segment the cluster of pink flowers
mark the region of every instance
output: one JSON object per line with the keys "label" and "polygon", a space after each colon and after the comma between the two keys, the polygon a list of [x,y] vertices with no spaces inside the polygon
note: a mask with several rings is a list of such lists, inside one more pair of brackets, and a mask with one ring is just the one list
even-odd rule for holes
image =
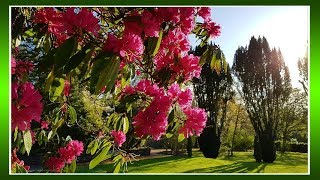
{"label": "cluster of pink flowers", "polygon": [[65,164],[71,164],[73,160],[75,160],[77,156],[80,156],[84,149],[82,141],[72,140],[66,146],[61,148],[58,150],[59,156],[59,157],[49,157],[45,164],[51,171],[60,172],[64,168]]}
{"label": "cluster of pink flowers", "polygon": [[110,134],[113,136],[115,144],[120,147],[122,146],[122,145],[126,140],[126,136],[122,131],[118,131],[113,130]]}
{"label": "cluster of pink flowers", "polygon": [[192,79],[192,77],[200,77],[201,68],[199,64],[199,57],[187,54],[188,50],[189,52],[190,45],[187,39],[187,36],[177,29],[169,32],[168,35],[164,38],[159,51],[155,58],[156,70],[169,69],[171,75],[171,79],[174,80],[178,77],[181,77],[185,81]]}
{"label": "cluster of pink flowers", "polygon": [[187,117],[187,120],[186,120],[184,125],[180,128],[179,133],[183,133],[186,138],[193,135],[199,136],[202,132],[204,128],[206,125],[207,116],[205,111],[203,109],[199,108],[187,108],[183,110],[183,111]]}
{"label": "cluster of pink flowers", "polygon": [[133,125],[135,132],[138,137],[142,137],[150,135],[154,140],[159,140],[162,135],[166,133],[166,127],[168,123],[167,120],[167,116],[171,106],[171,101],[169,96],[165,94],[165,91],[161,88],[159,88],[156,84],[152,84],[150,80],[142,80],[134,87],[129,86],[123,89],[122,94],[126,95],[130,95],[136,93],[142,94],[152,99],[152,100],[149,106],[139,112],[133,119]]}
{"label": "cluster of pink flowers", "polygon": [[81,8],[77,14],[75,8],[68,8],[66,12],[61,12],[53,8],[49,7],[38,10],[34,17],[34,22],[37,23],[45,24],[48,26],[47,31],[53,34],[57,39],[57,44],[60,44],[65,41],[68,37],[76,34],[82,36],[84,31],[89,32],[98,37],[98,31],[100,30],[99,21],[93,14],[92,12],[85,8]]}
{"label": "cluster of pink flowers", "polygon": [[24,165],[24,161],[19,159],[20,158],[18,158],[16,153],[17,149],[14,149],[11,156],[11,169],[14,169],[18,166],[23,167],[27,172],[30,168],[30,166]]}
{"label": "cluster of pink flowers", "polygon": [[23,75],[28,74],[33,70],[34,66],[31,62],[27,61],[15,61],[17,60],[13,57],[11,57],[11,73],[12,75],[16,75],[19,78],[23,77]]}
{"label": "cluster of pink flowers", "polygon": [[171,105],[177,103],[185,114],[187,118],[184,124],[181,128],[179,132],[185,134],[185,138],[186,137],[194,135],[199,135],[202,131],[205,125],[207,119],[206,114],[202,109],[198,108],[191,108],[192,96],[192,91],[188,88],[185,90],[181,90],[179,85],[175,83],[171,85],[166,94],[163,89],[158,87],[156,84],[152,84],[149,80],[141,80],[135,87],[129,86],[123,89],[122,94],[129,95],[137,93],[141,93],[147,96],[152,98],[150,105],[146,108],[139,111],[137,115],[133,119],[133,124],[135,132],[138,137],[144,137],[148,135],[152,136],[153,140],[159,140],[162,135],[165,134],[168,123],[167,118]]}
{"label": "cluster of pink flowers", "polygon": [[12,102],[11,106],[12,126],[12,130],[13,130],[17,127],[22,131],[29,129],[30,129],[31,124],[30,124],[32,120],[34,120],[40,123],[40,120],[43,109],[43,105],[41,101],[42,97],[38,91],[34,89],[34,86],[29,82],[21,84],[19,84],[15,82],[12,83],[11,92],[12,90],[11,97],[11,102]]}
{"label": "cluster of pink flowers", "polygon": [[135,60],[140,60],[142,56],[144,50],[144,46],[142,40],[140,36],[136,34],[131,32],[127,32],[126,34],[125,32],[121,39],[120,38],[116,38],[114,35],[110,34],[109,33],[108,38],[104,47],[105,52],[106,51],[111,51],[118,54],[124,60],[127,62],[131,62]]}
{"label": "cluster of pink flowers", "polygon": [[191,108],[192,97],[192,93],[190,89],[188,88],[184,91],[181,90],[178,84],[175,83],[171,85],[171,86],[168,90],[168,94],[171,98],[173,101],[173,103],[177,102],[186,116],[186,120],[183,126],[180,128],[179,133],[182,133],[187,138],[190,136],[195,135],[199,136],[203,130],[206,124],[207,117],[205,112],[203,109],[199,108]]}

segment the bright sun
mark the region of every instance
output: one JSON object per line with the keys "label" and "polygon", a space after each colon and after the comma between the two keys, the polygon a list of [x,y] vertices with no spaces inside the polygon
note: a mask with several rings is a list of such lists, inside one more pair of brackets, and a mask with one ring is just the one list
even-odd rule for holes
{"label": "bright sun", "polygon": [[277,13],[271,18],[266,21],[262,22],[257,28],[258,35],[263,34],[267,39],[271,47],[275,46],[280,48],[285,60],[286,64],[289,68],[293,85],[296,86],[299,76],[297,65],[298,58],[304,56],[306,52],[308,43],[309,35],[309,8],[301,8],[291,7],[289,8],[284,8],[284,10],[279,13]]}

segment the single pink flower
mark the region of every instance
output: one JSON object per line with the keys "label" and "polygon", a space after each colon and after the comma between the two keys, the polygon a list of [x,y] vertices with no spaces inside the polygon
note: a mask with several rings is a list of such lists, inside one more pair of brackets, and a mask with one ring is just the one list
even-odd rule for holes
{"label": "single pink flower", "polygon": [[31,125],[30,124],[32,120],[34,120],[38,122],[40,122],[40,120],[43,108],[43,105],[41,101],[42,97],[38,91],[34,89],[34,86],[29,82],[19,85],[16,83],[12,83],[12,93],[11,114],[12,120],[11,122],[12,126],[12,130],[13,130],[17,127],[22,131],[29,129]]}
{"label": "single pink flower", "polygon": [[49,157],[45,163],[45,164],[49,169],[50,170],[55,172],[60,173],[63,168],[64,168],[65,164],[64,160],[62,158],[54,157]]}
{"label": "single pink flower", "polygon": [[48,130],[49,128],[49,122],[47,121],[41,121],[41,129],[45,129]]}
{"label": "single pink flower", "polygon": [[114,137],[114,141],[117,146],[121,147],[122,145],[126,140],[126,136],[122,131],[118,131],[113,130],[110,134]]}

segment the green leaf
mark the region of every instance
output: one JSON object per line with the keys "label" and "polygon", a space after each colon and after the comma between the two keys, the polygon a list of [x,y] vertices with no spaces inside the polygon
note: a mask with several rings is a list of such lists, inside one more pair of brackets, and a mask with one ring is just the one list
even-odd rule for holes
{"label": "green leaf", "polygon": [[44,50],[47,54],[48,53],[51,47],[51,42],[52,44],[51,39],[49,34],[46,34],[44,42]]}
{"label": "green leaf", "polygon": [[105,68],[106,66],[110,66],[110,56],[108,54],[104,54],[100,55],[100,54],[92,61],[94,61],[91,73],[90,82],[90,92],[92,95],[95,91],[96,86],[99,79],[101,73]]}
{"label": "green leaf", "polygon": [[89,169],[93,169],[96,166],[101,162],[112,156],[110,155],[108,155],[108,153],[111,147],[112,146],[110,142],[108,142],[108,145],[102,149],[102,150],[94,159],[90,161],[89,165]]}
{"label": "green leaf", "polygon": [[18,132],[18,127],[16,127],[14,133],[14,143],[16,141],[18,134],[19,130]]}
{"label": "green leaf", "polygon": [[113,172],[114,173],[119,173],[120,171],[121,166],[121,162],[120,160],[117,164],[116,162],[116,166]]}
{"label": "green leaf", "polygon": [[95,140],[93,146],[91,150],[91,155],[95,154],[95,153],[97,150],[99,146],[99,144],[98,140]]}
{"label": "green leaf", "polygon": [[170,133],[166,133],[166,138],[170,138],[174,135]]}
{"label": "green leaf", "polygon": [[76,170],[76,159],[74,159],[70,165],[69,168],[69,173],[74,173]]}
{"label": "green leaf", "polygon": [[29,156],[30,151],[32,147],[32,136],[30,130],[26,130],[28,131],[24,131],[23,134],[24,145],[27,153]]}
{"label": "green leaf", "polygon": [[77,114],[75,110],[72,106],[68,105],[68,109],[70,120],[70,122],[72,125],[76,122],[77,118]]}
{"label": "green leaf", "polygon": [[78,42],[76,37],[72,37],[68,39],[63,43],[63,44],[58,47],[56,52],[54,56],[54,61],[57,68],[64,66],[68,61],[71,56],[74,52],[77,47],[77,42]]}
{"label": "green leaf", "polygon": [[66,81],[62,78],[55,78],[52,82],[50,87],[49,96],[50,101],[52,102],[56,101],[58,97],[60,97],[62,92],[64,88],[64,81]]}
{"label": "green leaf", "polygon": [[114,163],[115,162],[119,161],[122,157],[122,155],[120,154],[116,156],[113,158]]}
{"label": "green leaf", "polygon": [[182,142],[185,138],[184,134],[179,134],[178,138],[178,142]]}
{"label": "green leaf", "polygon": [[48,139],[49,141],[52,136],[53,138],[52,134],[53,136],[53,131],[51,130],[48,134]]}
{"label": "green leaf", "polygon": [[168,119],[168,124],[172,122],[174,119],[174,110],[173,108],[169,114]]}
{"label": "green leaf", "polygon": [[119,70],[120,64],[120,62],[119,57],[115,56],[112,56],[114,57],[110,60],[108,60],[108,63],[103,70],[100,75],[97,82],[95,89],[95,94],[99,94],[104,86],[106,86],[106,88],[105,92],[106,92],[110,91],[114,84]]}
{"label": "green leaf", "polygon": [[209,49],[207,49],[201,56],[200,58],[199,65],[202,66],[207,62],[207,60],[209,53]]}
{"label": "green leaf", "polygon": [[[82,61],[84,61],[87,56],[88,52],[89,54],[90,52],[91,45],[90,44],[86,44],[82,49],[70,58],[64,67],[64,73],[68,73],[72,70],[76,68]],[[87,51],[88,50],[90,51]]]}
{"label": "green leaf", "polygon": [[152,56],[155,56],[157,54],[160,47],[160,46],[162,39],[163,33],[162,29],[159,33],[159,38],[158,36],[157,41],[155,49],[153,51]]}
{"label": "green leaf", "polygon": [[47,92],[49,90],[52,83],[54,79],[54,66],[51,70],[51,71],[48,75],[45,82],[45,86],[44,91]]}
{"label": "green leaf", "polygon": [[214,53],[213,54],[210,62],[210,66],[211,70],[214,70],[215,68],[215,64],[216,66],[217,59],[216,55],[218,54]]}
{"label": "green leaf", "polygon": [[128,132],[129,128],[129,121],[126,115],[124,118],[123,116],[123,132],[126,134]]}

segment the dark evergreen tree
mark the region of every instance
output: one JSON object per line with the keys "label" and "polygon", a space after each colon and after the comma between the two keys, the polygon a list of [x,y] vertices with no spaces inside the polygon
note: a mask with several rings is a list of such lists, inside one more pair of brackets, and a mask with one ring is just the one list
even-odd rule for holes
{"label": "dark evergreen tree", "polygon": [[262,161],[272,163],[276,158],[275,142],[280,116],[281,105],[287,100],[291,90],[291,82],[288,68],[285,64],[282,56],[280,50],[273,49],[271,50],[265,37],[256,39],[255,37],[252,37],[248,47],[239,47],[235,54],[233,67],[234,74],[239,82],[240,86],[240,91],[246,106],[249,117],[256,133],[254,147],[254,156],[257,162]]}
{"label": "dark evergreen tree", "polygon": [[210,61],[206,61],[202,67],[201,74],[199,79],[194,79],[194,92],[197,103],[199,107],[205,109],[207,113],[207,122],[206,126],[204,130],[198,139],[200,148],[206,158],[215,158],[218,156],[221,143],[221,134],[226,118],[227,104],[233,95],[231,86],[232,84],[232,79],[230,71],[223,54],[219,47],[211,44],[202,47],[196,46],[194,54],[200,57],[203,53],[207,53]]}

